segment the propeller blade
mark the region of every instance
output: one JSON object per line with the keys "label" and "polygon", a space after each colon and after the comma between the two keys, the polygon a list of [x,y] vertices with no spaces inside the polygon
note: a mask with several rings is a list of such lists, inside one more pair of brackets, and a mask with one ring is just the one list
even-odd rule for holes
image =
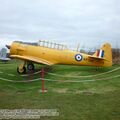
{"label": "propeller blade", "polygon": [[6,46],[9,50],[11,47],[10,45],[6,45]]}

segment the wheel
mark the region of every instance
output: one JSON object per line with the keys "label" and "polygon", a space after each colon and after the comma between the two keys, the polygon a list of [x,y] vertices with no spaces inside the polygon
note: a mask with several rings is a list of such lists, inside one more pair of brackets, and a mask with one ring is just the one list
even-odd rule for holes
{"label": "wheel", "polygon": [[19,67],[17,67],[17,72],[20,74],[25,74],[26,72],[26,68],[24,66],[23,69],[19,69]]}
{"label": "wheel", "polygon": [[27,65],[27,69],[30,71],[35,69],[33,68],[35,68],[33,63],[28,63]]}

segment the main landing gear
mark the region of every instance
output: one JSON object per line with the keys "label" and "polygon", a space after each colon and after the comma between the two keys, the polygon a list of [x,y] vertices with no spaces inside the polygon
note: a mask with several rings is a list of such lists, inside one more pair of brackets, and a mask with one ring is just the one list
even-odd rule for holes
{"label": "main landing gear", "polygon": [[[25,74],[26,72],[26,66],[25,68],[26,63],[25,60],[24,62],[20,64],[21,65],[17,68],[17,72],[20,74]],[[28,62],[27,65],[27,70],[29,71],[33,71],[35,68],[33,63],[32,62]]]}
{"label": "main landing gear", "polygon": [[29,63],[27,64],[27,68],[29,71],[33,71],[35,68],[33,63]]}

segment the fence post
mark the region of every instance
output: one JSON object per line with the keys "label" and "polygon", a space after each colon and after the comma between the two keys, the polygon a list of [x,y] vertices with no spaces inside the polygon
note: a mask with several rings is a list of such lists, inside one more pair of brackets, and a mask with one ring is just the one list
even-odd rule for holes
{"label": "fence post", "polygon": [[41,77],[42,81],[42,92],[44,95],[44,89],[45,91],[44,86],[44,68],[43,66],[41,71],[42,75]]}

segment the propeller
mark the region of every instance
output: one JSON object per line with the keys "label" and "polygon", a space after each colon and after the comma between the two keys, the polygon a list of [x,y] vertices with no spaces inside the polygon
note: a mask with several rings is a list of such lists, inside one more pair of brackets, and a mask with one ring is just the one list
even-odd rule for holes
{"label": "propeller", "polygon": [[6,46],[9,50],[11,47],[10,45],[6,45]]}

